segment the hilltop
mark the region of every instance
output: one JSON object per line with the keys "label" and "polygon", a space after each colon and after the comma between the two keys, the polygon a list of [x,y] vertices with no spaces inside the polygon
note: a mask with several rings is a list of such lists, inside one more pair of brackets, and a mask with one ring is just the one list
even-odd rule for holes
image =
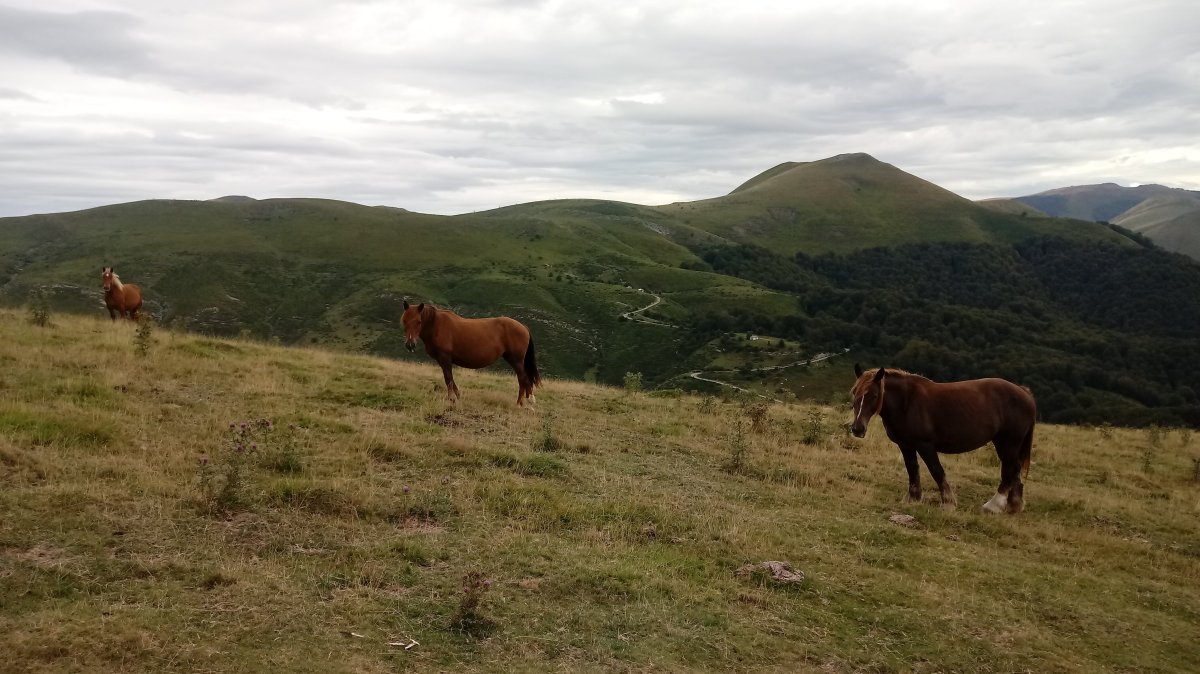
{"label": "hilltop", "polygon": [[[1200,363],[1189,357],[1200,329],[1200,269],[1105,225],[989,209],[862,153],[782,164],[713,199],[658,207],[598,200],[551,200],[450,217],[331,200],[226,198],[210,201],[152,200],[66,213],[0,219],[0,305],[22,306],[43,296],[55,310],[94,314],[100,307],[99,267],[111,263],[124,280],[142,286],[149,312],[166,325],[209,334],[258,338],[408,359],[396,320],[404,299],[433,302],[468,316],[508,314],[531,326],[546,373],[617,385],[629,373],[641,373],[648,386],[707,390],[723,384],[751,389],[768,398],[825,401],[844,394],[844,385],[823,371],[821,355],[847,353],[868,363],[884,362],[944,379],[1002,375],[1038,388],[1048,420],[1200,426],[1200,399],[1191,383],[1200,379]],[[1120,282],[1090,283],[1108,275]]]}
{"label": "hilltop", "polygon": [[[1038,426],[1027,490],[1028,509],[1019,517],[983,517],[976,509],[994,490],[998,467],[988,449],[943,460],[958,497],[958,509],[900,502],[906,490],[902,459],[874,421],[864,442],[845,437],[846,406],[750,405],[717,397],[642,393],[553,379],[539,392],[536,410],[515,409],[511,374],[461,373],[462,405],[449,409],[441,399],[440,373],[429,364],[158,330],[145,358],[137,355],[132,325],[54,314],[49,328],[35,327],[21,313],[0,313],[0,617],[0,643],[7,666],[20,671],[209,671],[380,672],[406,669],[452,671],[982,671],[1091,672],[1105,670],[1192,672],[1200,668],[1196,459],[1200,453],[1197,433]],[[739,569],[768,560],[786,561],[805,577],[793,585]],[[464,601],[464,575],[476,572],[475,607]]]}

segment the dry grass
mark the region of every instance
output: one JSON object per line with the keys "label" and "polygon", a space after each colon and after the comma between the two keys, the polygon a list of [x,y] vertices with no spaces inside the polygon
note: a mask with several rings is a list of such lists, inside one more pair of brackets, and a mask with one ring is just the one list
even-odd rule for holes
{"label": "dry grass", "polygon": [[[462,371],[463,403],[447,409],[435,367],[157,331],[147,357],[136,355],[133,325],[57,316],[49,329],[32,326],[21,312],[0,312],[0,667],[28,671],[503,671],[811,670],[826,671],[1200,671],[1200,486],[1192,480],[1197,435],[1043,426],[1037,438],[1024,515],[998,518],[977,514],[999,477],[997,462],[988,450],[944,460],[961,507],[901,503],[906,487],[902,461],[875,424],[864,442],[849,441],[835,429],[848,415],[804,406],[771,406],[755,426],[741,405],[691,397],[659,397],[551,379],[533,412],[515,409],[513,377]],[[735,576],[737,567],[766,560],[786,560],[807,575],[798,588]],[[463,603],[464,577],[476,571],[492,582],[472,608],[488,630],[452,629]],[[241,461],[238,499],[218,505],[201,489],[202,473],[221,483],[233,461]],[[242,455],[229,445],[229,423],[266,418],[275,423]],[[803,445],[818,413],[826,421],[824,440]],[[736,471],[727,469],[738,426],[744,451]],[[894,511],[911,514],[919,525],[906,529],[887,520]]]}

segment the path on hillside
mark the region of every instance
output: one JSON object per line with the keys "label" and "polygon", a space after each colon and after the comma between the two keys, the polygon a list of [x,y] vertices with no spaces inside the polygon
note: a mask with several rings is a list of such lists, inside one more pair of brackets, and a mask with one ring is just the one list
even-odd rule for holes
{"label": "path on hillside", "polygon": [[697,380],[713,383],[722,386],[734,389],[738,391],[754,395],[761,398],[775,402],[783,402],[781,400],[763,395],[756,392],[730,383],[701,376],[704,371],[694,371],[687,373],[687,376]]}
{"label": "path on hillside", "polygon": [[[775,402],[783,402],[777,398],[769,397],[731,383],[702,376],[707,372],[714,374],[727,373],[733,373],[737,370],[723,370],[711,371],[699,370],[686,373],[689,377],[697,380],[712,383],[739,391],[752,394],[764,399],[771,400]],[[800,365],[812,365],[849,352],[850,348],[843,348],[840,352],[819,354],[809,359],[781,365],[752,368],[749,372],[757,372],[777,370]]]}
{"label": "path on hillside", "polygon": [[649,293],[655,300],[647,305],[638,309],[620,314],[620,317],[632,321],[647,324],[673,328],[677,326],[659,320],[646,317],[641,315],[645,311],[656,306],[662,302],[662,298],[654,293]]}

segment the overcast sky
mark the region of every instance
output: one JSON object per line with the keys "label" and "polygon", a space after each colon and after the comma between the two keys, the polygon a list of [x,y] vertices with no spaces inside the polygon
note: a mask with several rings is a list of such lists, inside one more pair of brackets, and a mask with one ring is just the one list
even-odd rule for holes
{"label": "overcast sky", "polygon": [[0,216],[67,210],[148,198],[206,199],[224,195],[326,197],[448,215],[547,198],[592,197],[652,204],[717,196],[775,164],[863,151],[970,198],[1023,195],[1058,186],[1111,181],[1200,188],[1200,7],[1197,0],[862,2],[508,0],[334,1],[217,0],[189,3],[157,0],[0,0]]}

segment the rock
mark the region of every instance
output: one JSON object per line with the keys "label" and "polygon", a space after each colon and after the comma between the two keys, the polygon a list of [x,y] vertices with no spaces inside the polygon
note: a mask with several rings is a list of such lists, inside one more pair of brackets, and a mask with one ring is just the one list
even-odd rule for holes
{"label": "rock", "polygon": [[896,524],[910,528],[916,528],[920,526],[919,521],[914,517],[910,515],[899,513],[893,513],[889,518],[890,521]]}
{"label": "rock", "polygon": [[768,574],[771,580],[782,583],[801,583],[805,577],[803,571],[795,570],[789,563],[778,561],[767,561],[756,564],[748,564],[739,568],[735,574],[741,577],[748,577],[760,570]]}

